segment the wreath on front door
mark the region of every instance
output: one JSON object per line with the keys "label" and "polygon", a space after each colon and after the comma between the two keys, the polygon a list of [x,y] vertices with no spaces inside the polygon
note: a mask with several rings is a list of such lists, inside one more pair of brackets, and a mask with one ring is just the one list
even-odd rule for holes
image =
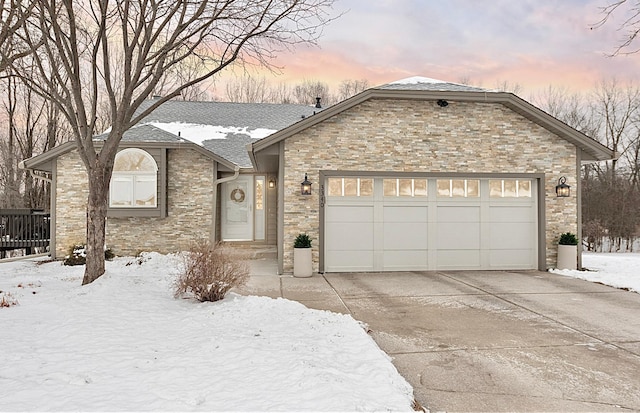
{"label": "wreath on front door", "polygon": [[241,203],[244,201],[245,197],[245,193],[242,189],[238,188],[236,188],[231,192],[230,196],[231,200],[237,203]]}

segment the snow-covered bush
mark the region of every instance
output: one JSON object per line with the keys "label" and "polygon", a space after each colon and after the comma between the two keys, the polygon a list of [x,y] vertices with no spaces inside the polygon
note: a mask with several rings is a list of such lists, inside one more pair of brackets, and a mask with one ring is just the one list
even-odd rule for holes
{"label": "snow-covered bush", "polygon": [[[69,266],[82,265],[86,265],[86,254],[85,245],[74,245],[69,248],[69,254],[64,258],[63,264]],[[111,249],[105,249],[105,260],[111,260],[116,257]]]}
{"label": "snow-covered bush", "polygon": [[183,265],[180,274],[176,280],[174,292],[176,297],[186,293],[192,293],[200,302],[222,300],[231,288],[245,285],[249,278],[249,266],[245,259],[236,252],[220,244],[212,244],[208,242],[203,242],[194,246],[183,255]]}

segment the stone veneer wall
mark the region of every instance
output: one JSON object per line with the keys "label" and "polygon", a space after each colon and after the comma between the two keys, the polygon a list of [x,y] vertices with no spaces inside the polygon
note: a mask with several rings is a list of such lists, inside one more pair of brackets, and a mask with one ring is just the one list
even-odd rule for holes
{"label": "stone veneer wall", "polygon": [[[155,217],[115,218],[111,217],[107,219],[106,237],[107,246],[118,255],[134,255],[141,251],[173,252],[185,249],[194,241],[202,239],[210,239],[213,215],[213,161],[205,156],[193,150],[177,149],[169,149],[167,156],[168,175],[167,202],[168,217],[164,218]],[[56,254],[59,259],[66,254],[68,247],[74,243],[84,243],[86,220],[87,179],[83,164],[75,151],[58,158],[58,175],[56,191],[57,202],[56,245]]]}
{"label": "stone veneer wall", "polygon": [[55,188],[56,205],[55,218],[55,227],[56,241],[54,258],[61,259],[66,256],[73,245],[86,243],[86,210],[88,194],[88,181],[85,167],[76,150],[60,156],[57,160]]}
{"label": "stone veneer wall", "polygon": [[[546,263],[548,267],[556,265],[557,240],[561,232],[577,232],[576,149],[572,144],[500,104],[450,101],[446,108],[438,107],[435,101],[371,99],[285,140],[284,190],[285,194],[283,271],[290,272],[293,266],[293,240],[298,233],[307,232],[314,241],[313,246],[314,272],[319,269],[319,170],[423,172],[489,173],[544,173],[546,177],[544,190],[546,211]],[[565,176],[572,189],[570,198],[556,198],[555,187],[560,176]],[[299,196],[300,181],[306,172],[314,185],[311,198]]]}

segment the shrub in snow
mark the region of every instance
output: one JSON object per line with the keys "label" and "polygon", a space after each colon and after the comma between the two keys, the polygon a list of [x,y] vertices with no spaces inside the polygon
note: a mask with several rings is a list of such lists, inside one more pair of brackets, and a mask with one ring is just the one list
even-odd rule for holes
{"label": "shrub in snow", "polygon": [[[86,254],[85,245],[73,245],[69,250],[69,254],[65,258],[63,262],[64,265],[73,266],[78,265],[82,265],[86,264]],[[105,260],[111,260],[116,257],[111,249],[105,249]]]}
{"label": "shrub in snow", "polygon": [[130,261],[125,264],[126,266],[130,266],[134,264],[141,265],[149,260],[150,258],[148,254],[144,252],[138,252],[133,260]]}
{"label": "shrub in snow", "polygon": [[192,293],[200,302],[222,300],[231,288],[245,285],[249,278],[249,265],[238,253],[220,244],[212,244],[207,241],[194,246],[183,255],[183,266],[175,284],[175,298],[186,293]]}
{"label": "shrub in snow", "polygon": [[13,306],[18,305],[18,302],[13,295],[9,292],[4,292],[0,291],[1,295],[0,296],[0,308]]}

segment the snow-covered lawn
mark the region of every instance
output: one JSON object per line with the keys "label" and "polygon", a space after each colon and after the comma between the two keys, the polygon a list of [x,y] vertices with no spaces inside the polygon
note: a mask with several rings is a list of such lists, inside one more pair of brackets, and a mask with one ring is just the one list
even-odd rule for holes
{"label": "snow-covered lawn", "polygon": [[[81,287],[82,267],[65,267],[58,262],[38,264],[42,259],[0,263],[0,298],[17,304],[0,310],[0,411],[311,411],[411,411],[412,387],[399,375],[387,356],[379,349],[360,324],[349,316],[310,309],[289,300],[231,294],[219,303],[199,303],[193,300],[173,298],[171,286],[176,273],[177,258],[151,253],[140,266],[130,258],[120,258],[107,263],[107,273],[91,285]],[[601,254],[585,253],[582,264],[591,271],[552,270],[556,273],[640,292],[640,254]]]}
{"label": "snow-covered lawn", "polygon": [[107,273],[91,285],[81,287],[82,267],[66,267],[57,262],[37,265],[35,260],[0,263],[0,296],[18,305],[0,309],[0,410],[7,411],[386,411],[411,411],[412,389],[357,321],[347,315],[309,309],[294,301],[230,294],[222,302],[208,303],[173,298],[171,287],[177,263],[175,257],[150,253],[143,264],[126,265],[133,259],[121,258],[107,263]]}
{"label": "snow-covered lawn", "polygon": [[636,253],[583,253],[583,267],[589,271],[565,270],[552,270],[552,272],[563,275],[600,283],[618,288],[622,288],[637,292],[640,292],[640,254]]}

